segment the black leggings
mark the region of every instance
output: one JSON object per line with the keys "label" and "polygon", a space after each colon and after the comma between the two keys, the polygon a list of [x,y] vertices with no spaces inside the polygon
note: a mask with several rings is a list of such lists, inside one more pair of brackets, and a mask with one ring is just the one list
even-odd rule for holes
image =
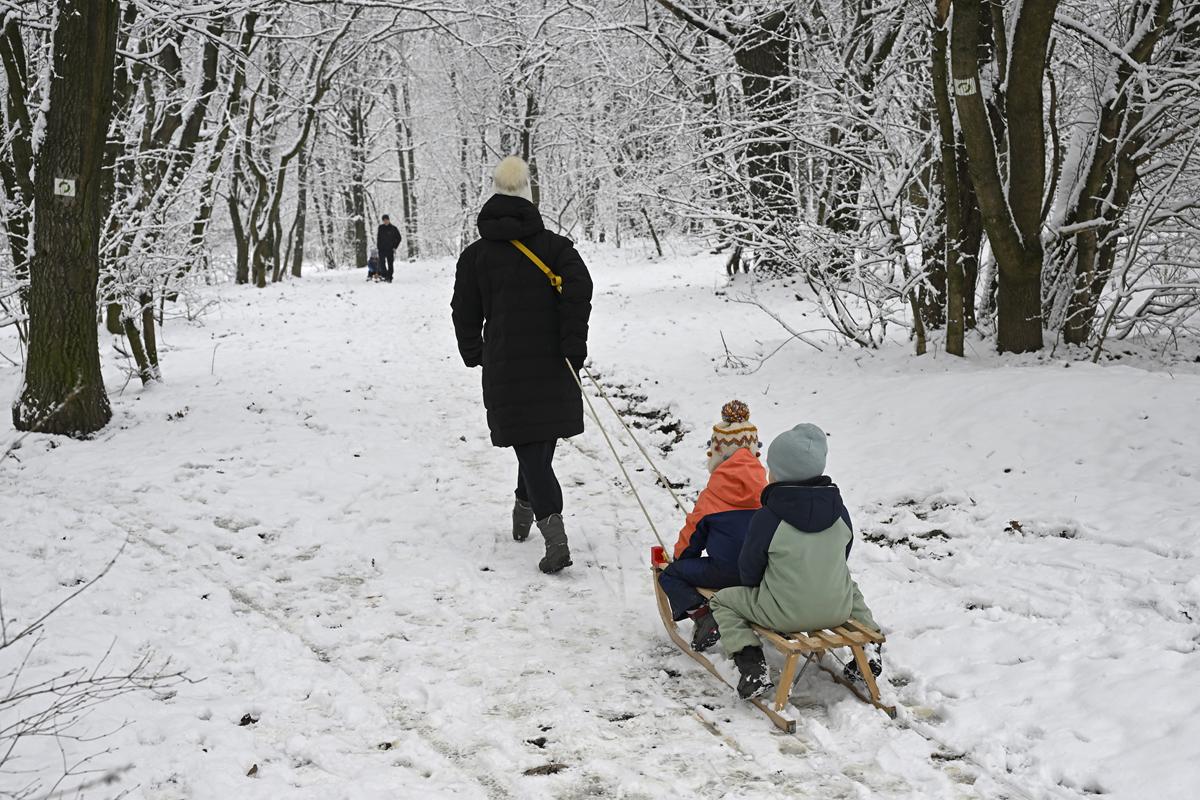
{"label": "black leggings", "polygon": [[518,499],[530,503],[536,519],[541,520],[553,514],[561,514],[563,509],[563,500],[561,488],[553,470],[552,463],[557,441],[552,440],[513,446],[518,462],[518,476],[515,494]]}

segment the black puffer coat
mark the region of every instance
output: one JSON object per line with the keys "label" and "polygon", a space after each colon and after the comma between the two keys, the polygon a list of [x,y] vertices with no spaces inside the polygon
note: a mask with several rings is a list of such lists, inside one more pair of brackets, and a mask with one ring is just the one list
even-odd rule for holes
{"label": "black puffer coat", "polygon": [[[493,445],[503,447],[569,437],[583,432],[583,407],[579,388],[563,359],[568,357],[577,370],[586,358],[592,284],[587,268],[570,240],[546,230],[536,207],[526,199],[494,194],[484,205],[477,220],[481,238],[466,248],[458,260],[452,304],[454,324],[460,353],[467,367],[483,366],[483,395]],[[564,281],[562,294],[555,292],[547,276],[512,243],[518,238]]]}

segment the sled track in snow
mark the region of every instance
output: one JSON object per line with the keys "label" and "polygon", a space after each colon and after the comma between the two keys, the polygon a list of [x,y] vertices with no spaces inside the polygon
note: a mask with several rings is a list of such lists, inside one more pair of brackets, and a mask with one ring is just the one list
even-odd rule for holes
{"label": "sled track in snow", "polygon": [[[268,622],[271,626],[291,636],[312,654],[313,660],[329,670],[335,670],[359,687],[365,697],[370,698],[384,715],[403,729],[416,732],[430,747],[478,785],[490,800],[506,800],[515,796],[493,776],[472,765],[470,755],[442,738],[433,727],[421,720],[419,715],[400,711],[405,708],[378,696],[378,690],[370,686],[352,671],[343,667],[337,659],[271,610],[249,597],[238,586],[230,585],[218,571],[205,565],[184,564],[166,547],[141,534],[134,538],[174,563],[198,572],[214,584],[223,587],[238,605]],[[378,743],[363,742],[364,749],[377,747]]]}

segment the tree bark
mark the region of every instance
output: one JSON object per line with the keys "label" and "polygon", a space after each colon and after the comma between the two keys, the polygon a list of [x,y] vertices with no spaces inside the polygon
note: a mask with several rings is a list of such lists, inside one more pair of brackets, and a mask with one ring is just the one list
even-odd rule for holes
{"label": "tree bark", "polygon": [[949,72],[947,63],[949,0],[939,0],[931,40],[933,53],[931,68],[934,98],[940,140],[942,200],[945,218],[944,256],[946,299],[946,351],[951,355],[964,356],[964,275],[959,253],[962,229],[956,136],[949,92]]}
{"label": "tree bark", "polygon": [[[119,7],[117,0],[61,0],[58,27],[53,36],[53,66],[48,95],[45,138],[37,156],[34,183],[36,225],[29,298],[30,338],[23,389],[13,409],[13,423],[18,430],[85,436],[102,428],[112,416],[101,373],[96,316],[100,235],[103,216],[102,172],[105,143],[111,114]],[[74,196],[62,196],[61,178],[74,182]]]}
{"label": "tree bark", "polygon": [[347,109],[347,127],[349,139],[350,163],[349,183],[352,239],[356,268],[366,269],[369,247],[366,220],[366,189],[365,185],[367,134],[365,114],[363,110],[361,92],[355,91],[352,96],[351,104]]}
{"label": "tree bark", "polygon": [[[791,92],[788,88],[793,22],[789,12],[790,4],[777,3],[774,10],[760,11],[755,19],[746,11],[746,20],[732,26],[727,18],[719,27],[674,0],[656,0],[660,5],[681,21],[724,43],[729,49],[739,70],[747,118],[752,129],[748,134],[744,158],[747,178],[745,190],[739,191],[741,199],[749,207],[736,209],[741,213],[756,216],[767,224],[782,223],[786,228],[798,215],[798,203],[793,172],[792,137],[787,128],[789,118],[793,113]],[[786,275],[795,268],[774,254],[762,253],[757,269]]]}
{"label": "tree bark", "polygon": [[1008,135],[1007,181],[1002,179],[988,111],[980,91],[978,56],[980,44],[980,0],[960,0],[955,4],[951,49],[956,105],[968,156],[969,173],[978,198],[983,221],[996,261],[999,274],[997,346],[1000,352],[1029,352],[1043,347],[1040,293],[1043,251],[1040,235],[1045,181],[1045,135],[1042,84],[1050,30],[1058,0],[1026,0],[1013,27],[1008,88],[1004,106],[1005,128]]}
{"label": "tree bark", "polygon": [[129,344],[132,355],[137,366],[137,374],[143,385],[148,385],[154,380],[151,368],[142,339],[141,333],[134,319],[128,316],[123,316],[121,322],[124,334]]}
{"label": "tree bark", "polygon": [[957,256],[962,268],[964,282],[963,293],[963,313],[965,330],[974,330],[977,324],[976,294],[978,290],[978,280],[983,233],[983,223],[975,191],[970,177],[965,148],[959,134],[956,145],[956,155],[958,162],[959,193],[958,204],[960,212],[960,232],[958,240]]}
{"label": "tree bark", "polygon": [[334,206],[331,196],[331,192],[326,177],[326,165],[324,160],[318,156],[315,160],[316,172],[316,193],[315,197],[318,228],[322,246],[325,268],[334,271],[337,267],[338,248],[336,244],[336,226],[334,222],[333,212]]}
{"label": "tree bark", "polygon": [[[0,166],[0,180],[3,184],[5,198],[3,220],[10,248],[14,274],[18,281],[24,282],[29,276],[28,252],[29,248],[30,205],[34,196],[33,175],[33,127],[28,111],[28,68],[24,45],[16,15],[9,16],[6,11],[3,18],[3,29],[0,33],[0,59],[3,63],[6,81],[5,118],[10,123],[11,131],[6,131]],[[20,302],[24,308],[28,301],[28,288],[23,286],[20,290]]]}
{"label": "tree bark", "polygon": [[157,346],[156,324],[154,314],[154,297],[150,294],[144,294],[139,297],[142,304],[142,325],[147,357],[150,366],[153,379],[161,381],[161,376]]}
{"label": "tree bark", "polygon": [[[396,148],[401,188],[401,198],[406,255],[411,260],[418,256],[417,236],[418,232],[418,220],[415,187],[415,162],[413,136],[411,124],[411,93],[409,87],[405,86],[402,105],[395,84],[388,86],[395,129]],[[456,88],[455,76],[452,70],[451,79],[452,92]]]}
{"label": "tree bark", "polygon": [[294,232],[291,272],[293,277],[301,277],[304,253],[307,211],[307,202],[309,178],[308,174],[309,168],[310,155],[307,148],[301,155],[298,167],[298,184],[297,205]]}
{"label": "tree bark", "polygon": [[747,167],[752,195],[759,204],[774,216],[793,218],[797,209],[792,173],[790,137],[782,122],[788,112],[788,94],[782,90],[781,81],[787,78],[789,61],[788,12],[781,9],[750,25],[732,46],[734,60],[742,71],[741,80],[746,100],[748,116],[756,127],[747,148]]}

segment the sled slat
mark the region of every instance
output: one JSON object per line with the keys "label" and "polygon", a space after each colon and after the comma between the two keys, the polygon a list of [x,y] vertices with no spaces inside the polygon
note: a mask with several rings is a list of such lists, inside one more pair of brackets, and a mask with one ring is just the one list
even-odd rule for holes
{"label": "sled slat", "polygon": [[868,637],[871,642],[878,643],[882,643],[886,640],[881,632],[870,628],[855,619],[851,618],[844,624],[853,628]]}
{"label": "sled slat", "polygon": [[844,641],[839,637],[825,630],[816,630],[809,634],[820,639],[825,643],[826,647],[831,648],[849,646],[854,643]]}
{"label": "sled slat", "polygon": [[871,639],[860,632],[850,630],[844,626],[836,626],[830,629],[830,630],[852,643],[861,645],[869,643]]}

